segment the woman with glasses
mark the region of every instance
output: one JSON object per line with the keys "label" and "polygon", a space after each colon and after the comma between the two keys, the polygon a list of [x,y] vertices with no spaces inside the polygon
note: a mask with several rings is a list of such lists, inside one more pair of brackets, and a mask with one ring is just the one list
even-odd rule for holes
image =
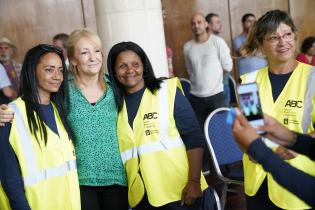
{"label": "woman with glasses", "polygon": [[14,118],[11,123],[6,123],[5,126],[0,128],[0,178],[1,182],[0,193],[0,209],[39,210],[45,209],[50,210],[62,209],[67,210],[80,210],[80,206],[79,187],[76,166],[76,159],[73,144],[68,134],[69,129],[62,104],[63,99],[66,94],[67,81],[63,79],[68,77],[64,60],[61,50],[48,45],[38,45],[28,51],[25,57],[22,68],[20,82],[20,97],[8,105],[14,113]]}
{"label": "woman with glasses", "polygon": [[[297,30],[291,18],[286,12],[278,10],[274,10],[268,12],[257,21],[248,38],[245,49],[249,55],[258,50],[265,54],[268,62],[268,66],[257,71],[245,75],[241,77],[243,83],[255,82],[258,84],[262,107],[263,111],[283,123],[284,126],[291,130],[302,133],[307,133],[314,130],[315,114],[314,106],[315,102],[315,72],[309,65],[301,63],[295,60],[295,55],[297,35],[296,34]],[[247,198],[248,209],[310,209],[311,207],[279,185],[273,178],[271,174],[267,174],[262,167],[245,154],[243,159],[244,167],[245,191]],[[281,146],[271,143],[268,139],[264,139],[265,143],[291,165],[311,175],[315,175],[315,163],[303,155],[299,155]]]}
{"label": "woman with glasses", "polygon": [[128,197],[130,206],[136,210],[165,209],[198,209],[200,199],[202,192],[206,187],[205,179],[201,174],[201,165],[203,153],[203,144],[204,140],[197,120],[189,103],[179,88],[180,84],[178,79],[170,79],[166,80],[155,78],[151,64],[143,49],[133,42],[122,42],[113,46],[108,54],[107,64],[119,113],[117,123],[119,147],[126,171],[128,182]]}

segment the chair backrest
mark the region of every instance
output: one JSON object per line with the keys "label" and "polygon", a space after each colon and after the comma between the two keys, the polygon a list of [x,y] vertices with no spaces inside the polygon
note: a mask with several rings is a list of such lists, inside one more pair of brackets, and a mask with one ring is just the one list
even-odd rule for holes
{"label": "chair backrest", "polygon": [[206,121],[204,126],[204,130],[208,147],[210,151],[215,168],[218,167],[219,171],[219,166],[233,163],[242,160],[242,156],[243,154],[237,145],[232,134],[231,126],[226,123],[227,113],[228,115],[229,108],[218,108],[211,113],[208,117]]}
{"label": "chair backrest", "polygon": [[190,92],[189,94],[190,90],[190,82],[189,80],[184,78],[180,78],[180,80],[184,93],[187,98],[189,98]]}
{"label": "chair backrest", "polygon": [[233,105],[237,105],[238,103],[238,99],[236,89],[236,83],[234,79],[231,75],[229,75],[229,79],[228,83],[229,81],[230,97],[230,104]]}

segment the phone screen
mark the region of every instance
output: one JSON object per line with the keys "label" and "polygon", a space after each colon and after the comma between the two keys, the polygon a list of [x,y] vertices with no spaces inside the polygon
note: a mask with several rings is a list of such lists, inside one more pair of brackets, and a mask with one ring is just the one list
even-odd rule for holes
{"label": "phone screen", "polygon": [[255,127],[259,125],[263,125],[264,123],[262,110],[260,100],[259,98],[258,87],[256,83],[249,83],[247,84],[239,85],[238,88],[239,102],[242,112],[249,122]]}

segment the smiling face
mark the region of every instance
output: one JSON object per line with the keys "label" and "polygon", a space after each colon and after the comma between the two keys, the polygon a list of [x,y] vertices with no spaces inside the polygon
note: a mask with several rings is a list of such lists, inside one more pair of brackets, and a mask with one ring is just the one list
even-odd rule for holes
{"label": "smiling face", "polygon": [[130,50],[128,50],[120,53],[117,57],[115,63],[115,76],[118,81],[125,87],[125,89],[128,93],[132,93],[136,92],[144,87],[145,83],[144,84],[143,73],[144,69],[143,68],[143,64],[140,57],[134,52]]}
{"label": "smiling face", "polygon": [[266,34],[262,43],[261,48],[263,52],[267,57],[268,61],[277,64],[283,63],[294,60],[294,55],[296,48],[295,38],[295,34],[292,31],[291,27],[281,22],[275,32]]}
{"label": "smiling face", "polygon": [[74,54],[73,58],[70,58],[70,60],[71,64],[77,67],[78,71],[78,75],[85,75],[94,76],[99,74],[101,69],[102,63],[102,55],[100,47],[96,46],[90,39],[83,37],[75,44],[74,49]]}
{"label": "smiling face", "polygon": [[207,33],[206,30],[208,26],[208,24],[204,17],[203,16],[199,14],[195,14],[191,19],[191,27],[193,32],[195,36],[199,36],[205,33]]}
{"label": "smiling face", "polygon": [[61,60],[59,56],[55,53],[46,53],[40,60],[36,67],[36,77],[38,84],[38,91],[40,99],[41,102],[46,101],[50,99],[50,97],[51,93],[58,92],[59,89],[63,81],[63,65]]}

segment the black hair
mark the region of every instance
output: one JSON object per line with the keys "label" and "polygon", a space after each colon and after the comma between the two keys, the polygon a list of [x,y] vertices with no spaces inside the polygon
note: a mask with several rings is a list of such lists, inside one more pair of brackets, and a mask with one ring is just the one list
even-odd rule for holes
{"label": "black hair", "polygon": [[122,109],[124,101],[124,97],[126,93],[124,86],[116,79],[115,74],[116,74],[115,70],[115,66],[116,60],[120,53],[126,51],[132,51],[137,54],[140,58],[143,65],[143,77],[146,89],[147,88],[153,93],[160,88],[160,83],[161,85],[162,79],[160,78],[156,78],[151,64],[145,52],[140,46],[135,43],[131,42],[120,42],[112,47],[109,52],[107,60],[107,66],[109,74],[112,84],[114,94],[116,103],[119,111]]}
{"label": "black hair", "polygon": [[243,15],[241,20],[243,24],[247,19],[249,17],[254,17],[255,19],[255,15],[251,13],[247,13]]}
{"label": "black hair", "polygon": [[53,40],[61,40],[64,48],[67,49],[68,45],[68,41],[69,35],[65,33],[58,33],[60,34],[56,34],[53,38]]}
{"label": "black hair", "polygon": [[37,66],[40,63],[43,56],[49,53],[54,53],[58,55],[62,62],[63,70],[63,81],[58,91],[51,94],[51,101],[55,103],[57,109],[64,126],[69,135],[70,131],[68,124],[66,120],[66,115],[63,106],[63,101],[67,96],[67,73],[66,66],[63,55],[61,49],[48,45],[41,44],[28,50],[25,56],[22,67],[20,79],[20,84],[19,93],[24,101],[25,103],[26,112],[30,131],[35,137],[38,142],[40,141],[37,135],[37,131],[41,132],[39,137],[44,139],[45,145],[47,144],[47,132],[46,128],[44,124],[44,117],[39,105],[40,101],[38,89],[38,81],[36,76],[36,72]]}
{"label": "black hair", "polygon": [[213,17],[219,17],[219,15],[215,13],[208,13],[210,14],[206,15],[205,20],[206,18],[206,21],[210,24],[212,20]]}
{"label": "black hair", "polygon": [[302,53],[307,54],[308,49],[312,47],[313,43],[315,42],[315,38],[314,36],[310,36],[310,37],[305,38],[301,46],[301,49],[300,49]]}
{"label": "black hair", "polygon": [[271,10],[266,13],[257,20],[249,34],[246,42],[242,48],[242,49],[246,51],[246,54],[253,54],[259,48],[259,44],[262,44],[265,36],[267,34],[275,32],[280,24],[283,23],[287,25],[291,28],[292,32],[295,33],[297,32],[297,29],[291,17],[287,12],[279,10]]}

